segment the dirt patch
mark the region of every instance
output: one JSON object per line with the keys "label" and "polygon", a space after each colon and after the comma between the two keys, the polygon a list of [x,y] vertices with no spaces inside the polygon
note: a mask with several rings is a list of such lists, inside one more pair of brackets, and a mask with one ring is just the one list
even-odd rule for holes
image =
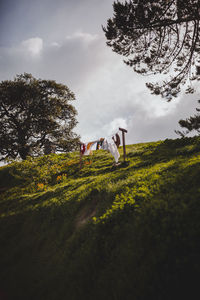
{"label": "dirt patch", "polygon": [[97,206],[97,200],[94,200],[93,198],[89,204],[87,203],[80,211],[76,219],[75,226],[77,228],[79,228],[88,222],[94,215],[95,217]]}
{"label": "dirt patch", "polygon": [[1,194],[8,190],[9,189],[5,187],[1,187],[3,188],[0,188],[0,194]]}

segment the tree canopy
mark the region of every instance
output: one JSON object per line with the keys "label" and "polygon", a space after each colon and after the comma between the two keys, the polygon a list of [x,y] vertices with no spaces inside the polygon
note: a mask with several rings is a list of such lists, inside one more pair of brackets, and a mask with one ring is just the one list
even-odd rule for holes
{"label": "tree canopy", "polygon": [[[200,133],[200,109],[198,108],[196,108],[197,114],[195,114],[195,115],[185,119],[186,120],[182,119],[179,122],[180,127],[185,129],[183,131],[177,130],[175,132],[182,137],[184,137],[188,134],[193,131],[196,131],[199,135]],[[200,104],[200,100],[198,100],[199,105]]]}
{"label": "tree canopy", "polygon": [[[163,74],[162,82],[146,83],[146,84],[153,94],[160,95],[169,101],[179,93],[182,85],[185,85],[187,81],[198,79],[195,68],[197,67],[197,73],[200,74],[200,64],[198,67],[200,56],[200,27],[199,23],[200,19],[200,0],[130,0],[123,3],[118,1],[113,3],[114,16],[107,20],[107,27],[103,27],[107,40],[107,44],[115,52],[125,57],[124,62],[133,68],[136,72],[144,75],[157,74]],[[194,92],[194,88],[189,84],[186,89],[186,93],[190,93]]]}
{"label": "tree canopy", "polygon": [[15,77],[13,81],[9,80],[2,81],[0,84],[0,150],[1,160],[8,158],[15,158],[20,157],[25,160],[28,155],[39,155],[48,152],[45,145],[52,145],[55,151],[62,152],[66,152],[74,150],[78,146],[79,137],[72,131],[77,124],[76,117],[77,113],[75,109],[69,102],[75,100],[75,96],[66,85],[59,84],[52,80],[43,80],[34,78],[31,74],[24,73]]}

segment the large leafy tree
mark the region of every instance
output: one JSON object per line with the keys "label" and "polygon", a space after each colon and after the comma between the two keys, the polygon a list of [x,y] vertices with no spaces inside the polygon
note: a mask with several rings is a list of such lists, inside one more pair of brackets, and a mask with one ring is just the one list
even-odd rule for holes
{"label": "large leafy tree", "polygon": [[8,158],[15,158],[20,157],[25,160],[28,155],[39,155],[49,151],[44,149],[47,144],[53,146],[56,151],[68,152],[76,148],[78,144],[79,138],[73,131],[73,129],[77,123],[76,118],[77,113],[75,109],[70,103],[76,98],[66,85],[59,84],[52,80],[43,80],[34,78],[31,74],[26,73],[21,75],[17,75],[13,81],[5,80],[0,83],[0,150],[1,160]]}
{"label": "large leafy tree", "polygon": [[[108,19],[106,27],[103,27],[107,40],[107,45],[111,47],[113,51],[125,57],[124,62],[133,68],[136,72],[144,75],[157,74],[164,74],[161,81],[146,84],[153,94],[160,95],[169,101],[179,93],[182,85],[185,85],[188,79],[191,80],[199,79],[196,75],[196,65],[197,67],[197,73],[200,73],[200,67],[198,67],[198,61],[200,53],[200,27],[199,23],[200,19],[200,0],[131,0],[122,3],[118,1],[113,3],[114,14],[112,18]],[[189,84],[186,89],[186,92],[194,92],[194,89]]]}

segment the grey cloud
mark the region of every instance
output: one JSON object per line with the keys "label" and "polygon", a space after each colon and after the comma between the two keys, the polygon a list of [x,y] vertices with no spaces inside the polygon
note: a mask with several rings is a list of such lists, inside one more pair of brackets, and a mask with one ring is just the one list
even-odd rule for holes
{"label": "grey cloud", "polygon": [[129,129],[128,142],[131,143],[145,142],[152,141],[163,140],[167,138],[172,138],[172,139],[180,137],[175,133],[175,130],[180,130],[181,129],[178,123],[179,119],[184,119],[189,117],[195,113],[195,109],[197,106],[197,96],[189,96],[183,95],[181,99],[174,108],[170,112],[165,115],[157,117],[153,117],[145,112],[143,111],[140,113],[135,114],[134,118],[129,120],[128,125]]}
{"label": "grey cloud", "polygon": [[[126,137],[126,140],[128,144],[143,142],[162,140],[168,138],[179,138],[175,132],[176,129],[180,129],[178,122],[182,118],[184,119],[194,114],[197,103],[197,96],[184,96],[180,99],[174,100],[174,103],[166,103],[166,105],[172,106],[167,111],[161,107],[160,114],[155,115],[154,112],[155,108],[153,107],[148,108],[149,101],[152,101],[146,97],[146,102],[141,105],[140,101],[136,102],[131,98],[125,98],[122,104],[119,99],[115,98],[116,102],[112,101],[112,105],[107,106],[105,105],[101,110],[95,111],[95,109],[91,109],[91,114],[82,114],[82,110],[80,116],[81,121],[80,124],[80,131],[82,135],[87,141],[93,139],[110,134],[109,129],[113,131],[113,125],[114,121],[120,119],[121,124],[127,124],[128,133]],[[140,93],[134,95],[139,100]],[[115,131],[118,131],[118,124],[116,123]],[[158,107],[161,99],[158,99]],[[144,91],[144,94],[149,93]]]}
{"label": "grey cloud", "polygon": [[0,44],[5,46],[16,44],[20,40],[27,39],[31,36],[39,36],[47,41],[51,41],[57,39],[62,40],[63,36],[72,32],[78,29],[84,31],[93,33],[102,33],[101,25],[105,24],[107,20],[112,14],[112,6],[113,0],[77,0],[73,1],[69,0],[56,0],[58,1],[50,0],[2,0],[2,3],[0,13],[0,33],[1,39]]}
{"label": "grey cloud", "polygon": [[49,76],[58,80],[63,81],[71,87],[76,90],[86,82],[92,71],[96,72],[95,71],[99,64],[103,63],[103,56],[98,54],[101,53],[103,44],[100,37],[82,33],[78,33],[70,38],[66,38],[59,46],[49,47],[44,51],[42,63],[38,67],[39,73],[45,76]]}
{"label": "grey cloud", "polygon": [[29,46],[31,40],[39,40],[39,37],[34,37],[22,42],[15,47],[0,47],[0,79],[2,80],[13,76],[17,73],[29,72],[38,77],[43,77],[63,82],[73,88],[78,89],[78,86],[83,84],[88,77],[90,73],[94,71],[99,65],[104,63],[104,57],[102,54],[102,49],[104,52],[104,42],[100,36],[80,32],[72,35],[64,39],[61,44],[57,43],[45,44],[39,56],[33,57],[32,53],[25,46],[25,45]]}
{"label": "grey cloud", "polygon": [[10,78],[16,75],[16,73],[30,72],[37,77],[55,80],[67,84],[72,91],[76,94],[77,101],[74,103],[78,110],[78,118],[79,124],[77,128],[84,141],[107,135],[119,125],[127,124],[128,130],[127,139],[127,143],[142,142],[177,137],[173,130],[178,128],[178,120],[194,114],[196,105],[196,96],[185,96],[180,100],[175,100],[171,103],[167,103],[158,97],[153,96],[147,91],[143,77],[138,76],[130,69],[125,66],[119,57],[115,55],[105,47],[103,38],[98,36],[79,32],[65,38],[61,44],[45,44],[39,56],[33,57],[23,45],[31,45],[23,42],[15,48],[0,48],[0,79]]}
{"label": "grey cloud", "polygon": [[[122,62],[122,58],[111,51],[106,45],[101,26],[112,14],[112,0],[97,0],[75,1],[38,1],[31,1],[30,10],[24,0],[18,0],[19,5],[15,13],[10,13],[13,18],[12,27],[7,31],[7,35],[11,34],[11,38],[18,31],[16,42],[11,46],[0,47],[0,80],[11,79],[17,74],[25,72],[32,73],[36,78],[54,79],[67,85],[75,94],[77,99],[74,103],[78,111],[78,125],[77,130],[81,135],[83,140],[88,140],[105,136],[115,130],[119,126],[127,126],[128,131],[127,138],[127,144],[177,137],[173,130],[178,128],[178,120],[194,114],[196,105],[197,96],[185,96],[170,103],[166,103],[163,99],[151,95],[145,86],[145,80],[151,80],[137,75]],[[27,8],[27,13],[24,18],[17,20]],[[31,52],[34,42],[38,42],[37,47]]]}

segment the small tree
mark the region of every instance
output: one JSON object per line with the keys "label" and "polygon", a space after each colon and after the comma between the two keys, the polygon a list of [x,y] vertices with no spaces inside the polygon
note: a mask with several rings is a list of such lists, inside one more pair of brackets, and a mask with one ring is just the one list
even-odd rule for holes
{"label": "small tree", "polygon": [[[200,113],[199,115],[200,109],[198,108],[196,108],[196,110],[198,113],[193,116],[190,117],[184,120],[182,118],[179,122],[179,124],[181,128],[185,128],[185,131],[181,131],[177,130],[175,132],[182,137],[184,137],[189,133],[192,131],[196,131],[199,135],[200,133]],[[198,100],[198,103],[200,103],[200,100]]]}
{"label": "small tree", "polygon": [[[162,73],[164,77],[162,82],[150,83],[146,84],[153,94],[165,97],[169,101],[180,92],[181,85],[185,84],[188,78],[193,80],[198,78],[192,70],[192,66],[197,67],[197,74],[200,74],[200,64],[198,64],[200,49],[200,0],[130,0],[123,3],[117,1],[113,3],[114,14],[112,18],[108,19],[107,26],[103,27],[107,40],[107,44],[115,52],[125,57],[125,63],[131,67],[136,72],[143,75],[158,74]],[[187,92],[193,92],[194,88],[188,87]]]}
{"label": "small tree", "polygon": [[75,96],[66,85],[59,84],[52,80],[43,80],[34,78],[31,74],[24,73],[15,77],[13,81],[5,80],[0,83],[0,150],[1,160],[8,158],[17,158],[18,156],[25,160],[28,155],[40,155],[44,153],[46,144],[49,143],[53,146],[55,151],[64,152],[68,152],[76,149],[80,138],[72,131],[77,123],[76,118],[77,113],[75,109],[69,102],[75,100]]}

